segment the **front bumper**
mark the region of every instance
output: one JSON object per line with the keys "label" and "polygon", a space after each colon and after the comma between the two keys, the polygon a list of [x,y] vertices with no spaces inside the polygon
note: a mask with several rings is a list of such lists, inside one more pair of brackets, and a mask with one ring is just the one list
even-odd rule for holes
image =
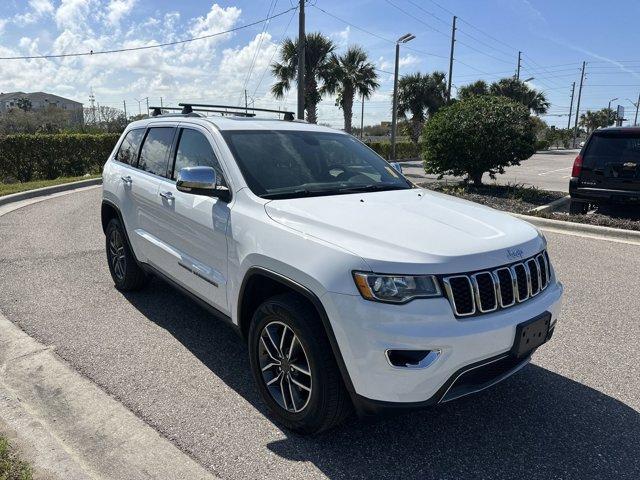
{"label": "front bumper", "polygon": [[[444,298],[416,300],[404,305],[391,305],[367,301],[358,296],[330,293],[325,294],[322,299],[350,380],[357,406],[366,406],[365,410],[376,410],[380,407],[415,407],[452,399],[448,389],[462,373],[500,361],[500,370],[486,381],[472,384],[467,393],[485,388],[505,378],[521,368],[528,362],[528,358],[513,360],[509,353],[513,345],[517,325],[546,312],[551,314],[551,329],[555,328],[561,305],[562,284],[553,281],[546,290],[537,296],[519,305],[489,314],[457,320],[453,314],[449,302]],[[424,368],[395,367],[388,362],[385,352],[390,349],[425,350],[440,351],[439,357]]]}

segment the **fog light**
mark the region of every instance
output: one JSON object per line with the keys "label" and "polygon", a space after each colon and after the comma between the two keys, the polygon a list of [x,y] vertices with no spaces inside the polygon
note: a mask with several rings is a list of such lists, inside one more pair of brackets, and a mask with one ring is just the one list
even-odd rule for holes
{"label": "fog light", "polygon": [[440,354],[440,350],[386,350],[386,356],[388,361],[393,367],[410,368],[425,368],[429,366],[437,359]]}

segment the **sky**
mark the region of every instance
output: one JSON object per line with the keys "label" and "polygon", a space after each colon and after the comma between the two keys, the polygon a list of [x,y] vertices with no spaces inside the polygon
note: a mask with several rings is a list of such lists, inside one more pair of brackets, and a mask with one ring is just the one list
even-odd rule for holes
{"label": "sky", "polygon": [[[228,33],[177,45],[125,52],[50,59],[0,59],[0,92],[23,91],[44,91],[80,101],[88,106],[92,92],[97,104],[122,109],[125,101],[129,114],[145,110],[147,96],[151,105],[174,105],[182,101],[243,105],[245,89],[249,103],[260,107],[295,110],[295,90],[279,101],[268,92],[274,81],[269,66],[277,59],[282,38],[297,36],[296,0],[171,0],[1,0],[0,5],[0,57],[51,55],[150,46],[236,30]],[[576,102],[582,62],[587,62],[580,112],[607,107],[609,100],[625,107],[625,117],[633,121],[640,88],[640,59],[637,22],[640,11],[640,0],[619,0],[605,4],[591,0],[309,0],[306,7],[306,32],[320,31],[336,42],[338,54],[354,43],[363,47],[378,70],[380,89],[365,103],[364,125],[390,119],[395,39],[408,32],[417,37],[401,47],[400,76],[416,72],[448,71],[452,15],[458,16],[453,71],[453,94],[461,86],[479,79],[492,81],[515,74],[518,51],[522,51],[521,78],[545,93],[552,105],[545,119],[552,126],[567,127],[572,82],[576,82]],[[342,113],[335,105],[335,99],[326,97],[319,106],[319,122],[342,128]],[[354,125],[361,123],[360,101],[354,107]],[[271,20],[243,27],[273,15]]]}

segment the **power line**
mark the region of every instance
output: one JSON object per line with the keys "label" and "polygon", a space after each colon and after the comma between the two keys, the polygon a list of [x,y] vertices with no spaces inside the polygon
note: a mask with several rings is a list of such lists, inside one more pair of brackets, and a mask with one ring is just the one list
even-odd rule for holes
{"label": "power line", "polygon": [[48,59],[87,56],[145,50],[164,47],[193,42],[199,40],[207,39],[245,29],[284,15],[289,12],[296,9],[298,7],[292,7],[269,17],[223,31],[201,36],[171,42],[167,42],[154,45],[150,45],[135,47],[95,51],[60,54],[22,56],[4,57],[0,57],[0,60],[16,60],[39,59]]}
{"label": "power line", "polygon": [[[386,42],[388,42],[395,45],[396,42],[393,40],[380,35],[358,26],[346,20],[335,15],[316,5],[311,5],[311,6],[327,15],[352,27],[360,31],[368,34]],[[403,48],[409,50],[425,55],[444,59],[448,59],[448,57],[437,54],[416,49],[408,46],[404,46]]]}
{"label": "power line", "polygon": [[418,18],[400,7],[389,0],[385,0],[386,2],[395,8],[409,17],[412,18],[422,24],[426,26],[432,30],[446,37],[446,38],[450,38],[448,34],[443,32],[424,21]]}

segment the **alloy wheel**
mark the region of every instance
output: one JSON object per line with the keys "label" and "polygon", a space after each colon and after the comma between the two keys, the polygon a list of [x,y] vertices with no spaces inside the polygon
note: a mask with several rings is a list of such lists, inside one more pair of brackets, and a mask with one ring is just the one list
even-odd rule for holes
{"label": "alloy wheel", "polygon": [[109,252],[111,265],[114,273],[118,280],[122,281],[125,278],[126,266],[125,247],[122,235],[118,229],[112,229],[109,240]]}
{"label": "alloy wheel", "polygon": [[312,377],[308,359],[304,348],[296,335],[291,328],[281,322],[274,321],[266,325],[260,333],[260,342],[258,346],[258,356],[263,380],[270,394],[279,406],[292,413],[301,412],[308,404],[311,397],[312,387]]}

